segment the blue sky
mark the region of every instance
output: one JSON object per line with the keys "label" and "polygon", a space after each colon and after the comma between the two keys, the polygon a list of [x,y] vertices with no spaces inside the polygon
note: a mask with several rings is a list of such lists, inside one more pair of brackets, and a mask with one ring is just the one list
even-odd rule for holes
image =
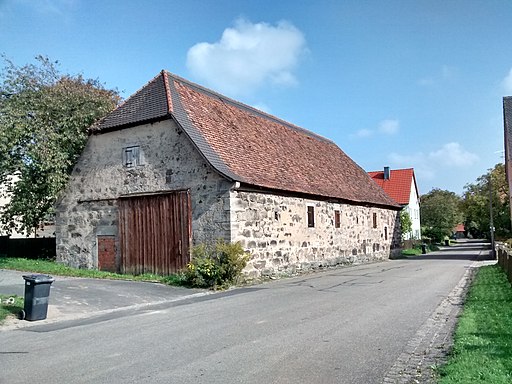
{"label": "blue sky", "polygon": [[186,1],[84,0],[0,0],[0,52],[20,66],[33,61],[35,55],[42,54],[60,62],[62,71],[98,79],[110,88],[117,88],[123,97],[129,96],[164,69],[208,87],[333,140],[366,171],[381,170],[385,165],[394,168],[414,167],[421,194],[439,188],[461,193],[465,184],[470,183],[503,159],[503,124],[502,97],[512,93],[512,0],[434,0],[258,1],[190,0]]}

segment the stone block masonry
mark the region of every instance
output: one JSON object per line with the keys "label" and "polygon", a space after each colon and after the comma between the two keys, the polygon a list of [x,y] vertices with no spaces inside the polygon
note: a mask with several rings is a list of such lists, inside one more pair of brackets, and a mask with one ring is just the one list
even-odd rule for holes
{"label": "stone block masonry", "polygon": [[[337,203],[255,192],[232,191],[231,202],[232,241],[239,241],[251,254],[251,259],[246,269],[247,273],[252,276],[286,273],[295,273],[301,270],[324,266],[360,263],[382,260],[399,251],[400,236],[397,210]],[[312,208],[314,223],[308,223],[308,206]]]}
{"label": "stone block masonry", "polygon": [[[189,189],[191,194],[193,244],[210,243],[220,238],[230,240],[229,191],[233,184],[222,177],[209,166],[178,126],[171,119],[161,122],[90,136],[87,145],[72,174],[65,192],[57,204],[56,221],[57,260],[72,266],[82,268],[98,268],[98,236],[115,236],[116,260],[119,261],[118,200],[120,196],[178,190]],[[130,167],[126,164],[130,160]]]}

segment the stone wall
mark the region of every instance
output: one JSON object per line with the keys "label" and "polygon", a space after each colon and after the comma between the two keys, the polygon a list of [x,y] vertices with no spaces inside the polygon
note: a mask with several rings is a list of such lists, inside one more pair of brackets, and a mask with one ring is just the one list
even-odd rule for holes
{"label": "stone wall", "polygon": [[[96,239],[98,235],[116,235],[116,246],[118,250],[118,215],[117,200],[120,196],[136,193],[147,193],[171,190],[190,189],[193,216],[192,221],[194,244],[214,241],[219,238],[230,239],[229,208],[229,191],[232,185],[219,175],[209,166],[179,127],[171,120],[90,136],[85,149],[74,169],[68,184],[57,205],[56,223],[57,259],[73,266],[84,268],[98,268]],[[131,167],[126,166],[126,147],[137,147],[140,153],[137,164]]]}
{"label": "stone wall", "polygon": [[[248,274],[254,276],[288,272],[293,274],[298,270],[330,265],[361,263],[385,259],[399,250],[400,236],[398,212],[393,210],[352,205],[259,193],[233,190],[231,194],[232,241],[240,241],[244,248],[251,252],[251,259],[246,269]],[[315,227],[308,227],[307,217],[307,206],[314,206]],[[340,211],[340,228],[335,228],[335,210]],[[376,228],[372,221],[376,213]]]}

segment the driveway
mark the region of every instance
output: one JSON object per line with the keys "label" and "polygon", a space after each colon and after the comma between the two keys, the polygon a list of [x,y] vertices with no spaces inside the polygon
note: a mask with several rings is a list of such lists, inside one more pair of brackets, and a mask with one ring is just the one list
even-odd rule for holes
{"label": "driveway", "polygon": [[[211,293],[205,290],[174,287],[156,283],[98,279],[65,277],[55,276],[55,282],[51,285],[47,319],[41,321],[33,322],[14,320],[2,329],[8,329],[38,324],[52,323],[59,321],[109,314],[113,316],[117,312],[134,310],[152,305],[166,303]],[[0,269],[0,294],[23,296],[25,287],[23,276],[31,273]]]}

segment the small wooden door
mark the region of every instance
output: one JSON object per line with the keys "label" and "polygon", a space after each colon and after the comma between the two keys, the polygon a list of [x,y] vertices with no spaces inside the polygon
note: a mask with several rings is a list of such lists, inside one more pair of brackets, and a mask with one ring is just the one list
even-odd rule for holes
{"label": "small wooden door", "polygon": [[112,272],[119,272],[118,264],[117,266],[116,261],[116,253],[115,236],[110,236],[101,235],[97,236],[98,258],[98,269],[100,270]]}

